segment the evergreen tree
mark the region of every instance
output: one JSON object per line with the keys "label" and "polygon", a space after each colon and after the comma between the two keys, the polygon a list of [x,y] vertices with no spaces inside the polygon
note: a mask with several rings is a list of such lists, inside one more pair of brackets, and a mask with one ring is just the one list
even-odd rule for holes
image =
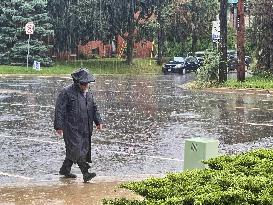
{"label": "evergreen tree", "polygon": [[35,23],[35,30],[33,35],[31,35],[30,46],[30,51],[29,62],[31,63],[35,60],[40,61],[42,65],[51,65],[52,61],[49,56],[50,44],[50,39],[53,35],[52,25],[48,16],[47,11],[47,0],[6,0],[0,3],[1,8],[0,11],[0,25],[1,23],[0,32],[0,44],[1,48],[0,55],[1,56],[0,60],[0,64],[19,63],[25,64],[28,50],[28,36],[25,32],[25,28],[26,23],[31,22]]}
{"label": "evergreen tree", "polygon": [[11,49],[18,39],[17,34],[16,28],[14,22],[12,21],[12,17],[17,13],[16,9],[13,8],[12,5],[11,1],[1,1],[0,4],[0,64],[9,64],[10,62],[10,55]]}

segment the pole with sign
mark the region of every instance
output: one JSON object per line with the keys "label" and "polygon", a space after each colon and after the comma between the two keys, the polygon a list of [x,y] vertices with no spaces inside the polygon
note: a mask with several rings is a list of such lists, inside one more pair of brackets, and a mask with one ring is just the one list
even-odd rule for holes
{"label": "pole with sign", "polygon": [[213,21],[212,24],[212,39],[213,43],[216,43],[216,48],[218,51],[218,46],[220,38],[220,22],[218,19],[217,21]]}
{"label": "pole with sign", "polygon": [[29,35],[28,40],[28,47],[27,62],[27,69],[28,67],[28,63],[29,59],[30,47],[29,49],[30,45],[30,35],[34,33],[34,23],[32,22],[28,22],[25,26],[25,30],[27,35]]}

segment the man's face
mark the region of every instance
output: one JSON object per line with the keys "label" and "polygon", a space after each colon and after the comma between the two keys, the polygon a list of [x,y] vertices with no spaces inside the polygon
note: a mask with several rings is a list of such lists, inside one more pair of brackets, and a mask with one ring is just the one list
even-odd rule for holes
{"label": "man's face", "polygon": [[89,87],[89,83],[80,83],[80,87],[79,85],[81,91],[83,92],[87,91]]}

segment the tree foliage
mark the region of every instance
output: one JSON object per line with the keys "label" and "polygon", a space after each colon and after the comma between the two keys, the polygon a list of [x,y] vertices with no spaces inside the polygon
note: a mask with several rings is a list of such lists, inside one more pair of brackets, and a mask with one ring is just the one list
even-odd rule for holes
{"label": "tree foliage", "polygon": [[208,43],[211,42],[211,33],[212,21],[216,20],[216,17],[219,11],[219,4],[217,0],[199,0],[201,1],[194,0],[189,1],[181,2],[175,1],[167,7],[165,8],[164,13],[165,24],[167,33],[166,34],[167,38],[165,39],[169,42],[178,42],[187,45],[188,42],[190,42],[190,46],[187,51],[195,52],[201,47],[203,43],[206,43],[208,48]]}
{"label": "tree foliage", "polygon": [[24,27],[27,22],[33,22],[35,25],[35,31],[33,35],[31,35],[30,46],[30,62],[33,62],[35,60],[39,61],[45,65],[50,65],[52,60],[48,57],[48,53],[51,46],[48,38],[53,35],[52,26],[50,22],[51,21],[47,14],[47,0],[30,0],[26,1],[20,0],[8,0],[0,2],[0,49],[0,64],[8,64],[13,62],[25,64],[26,62],[28,39],[28,35],[26,35]]}
{"label": "tree foliage", "polygon": [[133,47],[134,43],[138,38],[137,38],[141,32],[139,32],[139,26],[143,25],[154,13],[156,4],[158,0],[115,0],[111,1],[106,1],[104,5],[105,11],[106,19],[108,19],[109,25],[107,33],[114,35],[120,35],[126,40],[127,44],[126,48],[127,48],[126,52],[127,60],[128,64],[132,64],[133,56]]}
{"label": "tree foliage", "polygon": [[256,56],[258,60],[257,66],[259,70],[260,69],[267,70],[273,73],[273,34],[272,30],[273,20],[273,1],[271,0],[261,0],[257,1],[253,0],[250,3],[251,7],[250,7],[252,14],[254,18],[253,20],[252,31],[252,39],[256,47]]}

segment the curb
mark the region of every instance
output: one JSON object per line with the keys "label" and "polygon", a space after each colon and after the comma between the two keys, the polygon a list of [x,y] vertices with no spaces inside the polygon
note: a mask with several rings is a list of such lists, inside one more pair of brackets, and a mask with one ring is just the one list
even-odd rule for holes
{"label": "curb", "polygon": [[184,84],[177,84],[176,87],[177,87],[188,90],[197,91],[211,92],[216,93],[222,93],[239,94],[237,93],[244,94],[262,95],[273,95],[273,90],[269,89],[264,89],[246,88],[230,88],[226,87],[214,88],[207,88],[201,89],[195,88],[191,88]]}

